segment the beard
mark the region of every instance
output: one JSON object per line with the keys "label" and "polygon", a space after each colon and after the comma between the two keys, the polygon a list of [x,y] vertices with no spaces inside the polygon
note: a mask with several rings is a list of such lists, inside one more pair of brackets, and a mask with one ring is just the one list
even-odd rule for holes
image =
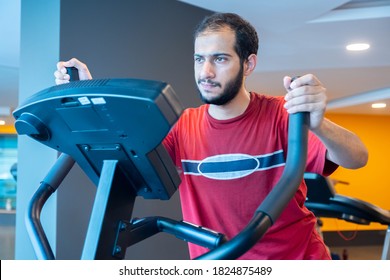
{"label": "beard", "polygon": [[[225,90],[218,96],[212,98],[208,98],[204,96],[198,87],[198,91],[201,99],[204,103],[208,104],[219,105],[225,105],[227,104],[236,97],[243,83],[243,64],[242,66],[241,64],[239,73],[225,85]],[[208,81],[215,84],[215,86],[222,87],[220,83],[212,82],[214,81]],[[206,81],[204,80],[198,80],[199,85],[202,81]]]}

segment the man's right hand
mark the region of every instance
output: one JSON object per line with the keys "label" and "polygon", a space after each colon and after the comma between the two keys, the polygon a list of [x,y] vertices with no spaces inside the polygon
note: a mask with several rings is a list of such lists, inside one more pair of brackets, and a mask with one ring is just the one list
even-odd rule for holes
{"label": "man's right hand", "polygon": [[66,67],[74,67],[78,69],[79,79],[81,80],[85,80],[92,79],[92,77],[86,64],[82,63],[82,62],[75,58],[73,58],[67,61],[61,61],[57,63],[57,70],[54,72],[55,80],[56,85],[65,84],[63,83],[68,83],[71,77],[67,74]]}

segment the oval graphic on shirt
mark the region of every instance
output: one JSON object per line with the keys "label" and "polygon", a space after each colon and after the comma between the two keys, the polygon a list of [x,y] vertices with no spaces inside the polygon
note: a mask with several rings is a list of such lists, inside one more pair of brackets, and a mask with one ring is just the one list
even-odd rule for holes
{"label": "oval graphic on shirt", "polygon": [[251,155],[243,154],[222,154],[224,155],[219,155],[208,157],[201,161],[198,166],[198,172],[205,177],[212,179],[223,180],[229,180],[243,177],[247,176],[256,171],[260,164],[259,160]]}

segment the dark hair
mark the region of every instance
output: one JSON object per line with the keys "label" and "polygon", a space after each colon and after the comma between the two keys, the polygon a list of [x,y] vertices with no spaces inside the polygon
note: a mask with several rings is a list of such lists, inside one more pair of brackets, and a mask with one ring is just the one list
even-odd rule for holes
{"label": "dark hair", "polygon": [[203,19],[198,25],[195,30],[194,35],[194,40],[202,33],[209,31],[219,31],[225,27],[229,27],[233,31],[235,32],[236,37],[235,50],[240,58],[241,62],[246,61],[251,54],[257,54],[258,48],[258,36],[256,31],[254,27],[247,21],[242,18],[238,15],[233,13],[216,13]]}

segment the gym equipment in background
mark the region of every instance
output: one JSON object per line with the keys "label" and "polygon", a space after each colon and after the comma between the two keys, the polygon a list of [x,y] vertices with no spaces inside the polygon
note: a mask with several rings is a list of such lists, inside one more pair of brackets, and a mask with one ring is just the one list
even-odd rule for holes
{"label": "gym equipment in background", "polygon": [[335,218],[344,220],[350,222],[364,225],[368,225],[372,222],[376,222],[388,226],[383,247],[381,259],[388,260],[390,259],[390,212],[370,203],[354,198],[337,194],[331,179],[314,173],[305,173],[304,178],[308,188],[307,198],[305,203],[306,207],[314,213],[318,217]]}

